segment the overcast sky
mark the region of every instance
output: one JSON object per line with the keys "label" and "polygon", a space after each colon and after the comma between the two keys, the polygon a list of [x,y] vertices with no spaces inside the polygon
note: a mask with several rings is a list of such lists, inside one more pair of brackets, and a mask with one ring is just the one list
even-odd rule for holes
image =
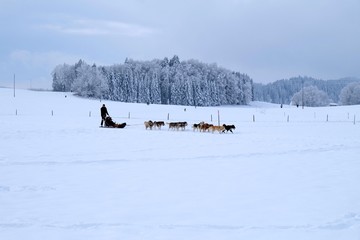
{"label": "overcast sky", "polygon": [[126,58],[137,60],[147,60],[169,58],[176,54],[181,60],[196,59],[206,63],[216,63],[222,67],[248,74],[256,82],[266,83],[301,75],[324,79],[335,79],[345,77],[360,77],[360,0],[176,0],[59,0],[0,0],[0,18],[1,24],[0,41],[0,86],[12,86],[15,75],[17,86],[39,88],[51,88],[51,73],[56,65],[65,63],[72,64],[83,58],[88,64],[107,65],[123,63]]}

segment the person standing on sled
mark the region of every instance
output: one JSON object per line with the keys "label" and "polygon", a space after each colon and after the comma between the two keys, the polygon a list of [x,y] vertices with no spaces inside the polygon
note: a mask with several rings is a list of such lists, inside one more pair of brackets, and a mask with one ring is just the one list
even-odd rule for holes
{"label": "person standing on sled", "polygon": [[101,119],[102,117],[101,123],[101,127],[102,127],[105,120],[108,115],[109,117],[109,114],[105,105],[106,104],[103,104],[100,110],[101,110]]}

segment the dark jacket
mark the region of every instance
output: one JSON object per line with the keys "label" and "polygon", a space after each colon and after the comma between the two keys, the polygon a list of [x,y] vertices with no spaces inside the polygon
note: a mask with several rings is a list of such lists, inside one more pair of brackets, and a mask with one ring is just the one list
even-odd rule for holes
{"label": "dark jacket", "polygon": [[109,115],[106,107],[104,106],[102,107],[101,108],[101,115],[104,119],[107,115]]}

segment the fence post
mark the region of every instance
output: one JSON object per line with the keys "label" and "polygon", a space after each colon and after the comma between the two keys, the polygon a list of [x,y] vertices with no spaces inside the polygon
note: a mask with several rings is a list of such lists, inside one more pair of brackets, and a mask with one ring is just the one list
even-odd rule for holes
{"label": "fence post", "polygon": [[17,108],[15,114],[18,115],[18,113]]}
{"label": "fence post", "polygon": [[220,126],[220,114],[218,109],[218,126]]}
{"label": "fence post", "polygon": [[213,121],[212,114],[211,115],[211,123]]}
{"label": "fence post", "polygon": [[253,122],[255,122],[255,115],[253,115]]}
{"label": "fence post", "polygon": [[91,117],[91,111],[89,111],[89,117]]}
{"label": "fence post", "polygon": [[128,115],[128,119],[130,119],[131,115],[129,111]]}
{"label": "fence post", "polygon": [[53,109],[51,112],[52,116],[54,115]]}
{"label": "fence post", "polygon": [[168,121],[169,119],[169,114],[168,112],[167,119]]}
{"label": "fence post", "polygon": [[328,115],[327,113],[327,117],[326,121],[328,122]]}
{"label": "fence post", "polygon": [[287,117],[287,122],[289,122],[289,114]]}
{"label": "fence post", "polygon": [[356,122],[356,115],[354,115],[354,126]]}

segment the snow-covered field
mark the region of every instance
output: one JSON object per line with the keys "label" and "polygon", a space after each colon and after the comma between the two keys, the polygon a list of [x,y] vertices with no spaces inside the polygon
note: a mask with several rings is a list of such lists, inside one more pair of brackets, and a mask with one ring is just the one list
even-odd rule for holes
{"label": "snow-covered field", "polygon": [[[152,105],[81,99],[70,94],[17,90],[14,98],[12,89],[0,89],[0,240],[34,239],[69,240],[110,240],[115,239],[138,240],[193,240],[275,239],[279,240],[310,239],[319,240],[360,239],[360,110],[360,106],[312,108],[300,108],[260,103],[254,103],[250,106],[196,107]],[[218,111],[221,123],[236,124],[236,132],[226,134],[193,132],[190,125],[202,121],[218,124]],[[186,121],[190,124],[185,131],[159,130],[144,130],[144,120]],[[127,122],[128,126],[124,129],[111,129],[99,128],[100,121],[99,110],[104,102],[115,122]]]}

